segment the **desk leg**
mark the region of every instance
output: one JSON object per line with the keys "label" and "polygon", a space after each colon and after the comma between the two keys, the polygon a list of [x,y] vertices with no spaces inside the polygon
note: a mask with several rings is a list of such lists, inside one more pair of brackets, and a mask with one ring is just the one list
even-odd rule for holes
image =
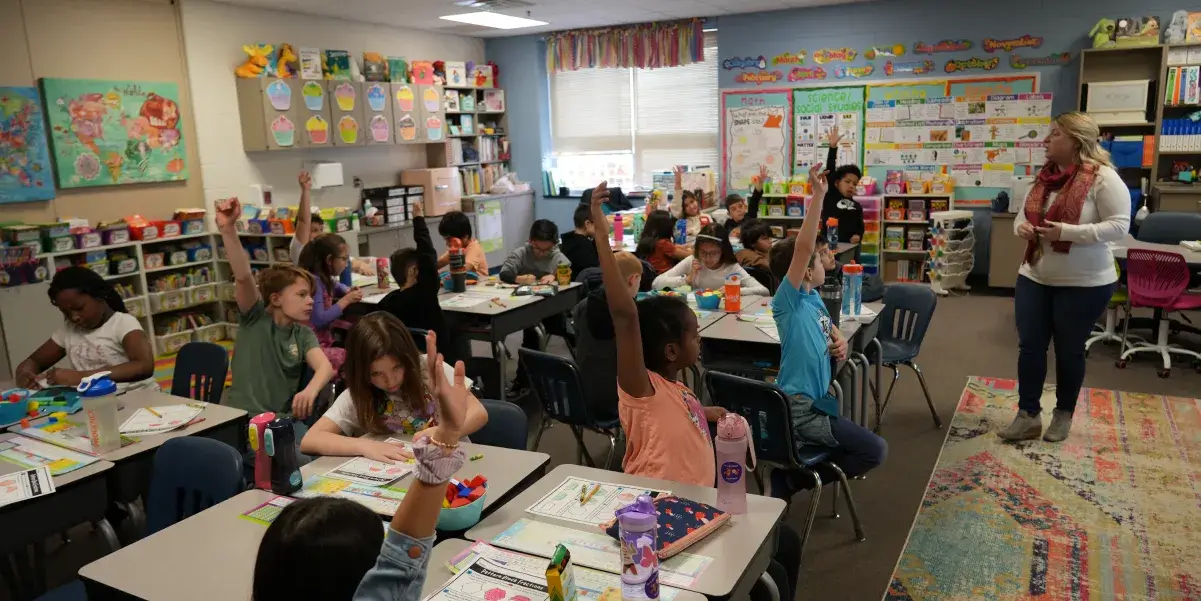
{"label": "desk leg", "polygon": [[869,390],[871,386],[869,368],[870,370],[871,364],[867,356],[862,353],[855,353],[854,357],[862,363],[862,378],[860,382],[860,398],[859,419],[858,424],[866,428],[869,427],[869,421],[867,417],[867,406],[869,394]]}
{"label": "desk leg", "polygon": [[499,368],[498,380],[499,396],[501,400],[507,400],[508,396],[507,389],[507,377],[508,357],[503,340],[498,341],[494,338],[492,343],[493,351],[493,357],[497,360]]}
{"label": "desk leg", "polygon": [[882,345],[877,337],[869,342],[869,346],[874,344],[876,348],[875,379],[876,383],[873,389],[876,419],[876,423],[874,431],[878,431],[880,426],[881,418],[883,388],[882,387],[882,370],[883,366],[882,357]]}

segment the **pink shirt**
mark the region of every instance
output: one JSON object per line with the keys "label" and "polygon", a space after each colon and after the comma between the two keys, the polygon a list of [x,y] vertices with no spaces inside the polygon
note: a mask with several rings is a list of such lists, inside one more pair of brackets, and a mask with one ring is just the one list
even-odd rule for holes
{"label": "pink shirt", "polygon": [[703,408],[692,391],[680,383],[668,380],[653,371],[647,372],[654,391],[651,397],[637,399],[618,387],[620,421],[628,439],[623,464],[624,473],[709,487],[713,486],[715,475],[715,458]]}

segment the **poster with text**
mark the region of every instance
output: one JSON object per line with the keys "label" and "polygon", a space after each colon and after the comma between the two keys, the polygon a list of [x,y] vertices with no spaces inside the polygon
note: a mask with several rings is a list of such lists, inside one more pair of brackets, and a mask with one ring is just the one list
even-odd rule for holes
{"label": "poster with text", "polygon": [[789,176],[790,153],[792,142],[791,129],[790,92],[785,90],[778,91],[728,92],[723,94],[723,155],[725,159],[725,182],[723,194],[732,193],[748,194],[761,165],[766,166],[768,176],[774,180],[781,181]]}
{"label": "poster with text", "polygon": [[42,108],[36,89],[31,87],[0,87],[0,203],[37,201],[54,198],[55,193]]}
{"label": "poster with text", "polygon": [[813,163],[826,161],[829,147],[828,138],[831,129],[837,125],[841,138],[836,159],[836,164],[859,164],[861,160],[862,117],[864,108],[864,88],[860,86],[801,89],[793,89],[793,118],[795,125],[794,155],[792,169],[792,174],[804,174]]}

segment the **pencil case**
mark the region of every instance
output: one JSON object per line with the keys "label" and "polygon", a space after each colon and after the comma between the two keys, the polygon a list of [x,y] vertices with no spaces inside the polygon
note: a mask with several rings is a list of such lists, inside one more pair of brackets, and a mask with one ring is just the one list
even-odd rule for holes
{"label": "pencil case", "polygon": [[[674,556],[714,532],[730,520],[730,515],[706,504],[670,495],[657,497],[653,502],[658,513],[657,532],[659,547],[657,554],[661,560]],[[617,518],[601,527],[611,537],[620,540]]]}

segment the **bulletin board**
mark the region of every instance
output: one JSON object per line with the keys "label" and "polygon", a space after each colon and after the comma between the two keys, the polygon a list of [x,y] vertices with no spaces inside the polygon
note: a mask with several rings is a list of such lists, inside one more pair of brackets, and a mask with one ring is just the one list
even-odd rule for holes
{"label": "bulletin board", "polygon": [[837,124],[843,137],[836,159],[838,164],[859,164],[861,159],[865,89],[861,86],[800,89],[793,90],[792,109],[794,123],[793,174],[805,174],[814,163],[824,161],[828,151],[827,135],[831,128]]}
{"label": "bulletin board", "polygon": [[749,193],[752,186],[752,178],[757,175],[761,165],[766,165],[769,178],[779,181],[789,178],[792,140],[791,129],[791,89],[727,92],[722,94],[722,109],[723,195],[730,192]]}

